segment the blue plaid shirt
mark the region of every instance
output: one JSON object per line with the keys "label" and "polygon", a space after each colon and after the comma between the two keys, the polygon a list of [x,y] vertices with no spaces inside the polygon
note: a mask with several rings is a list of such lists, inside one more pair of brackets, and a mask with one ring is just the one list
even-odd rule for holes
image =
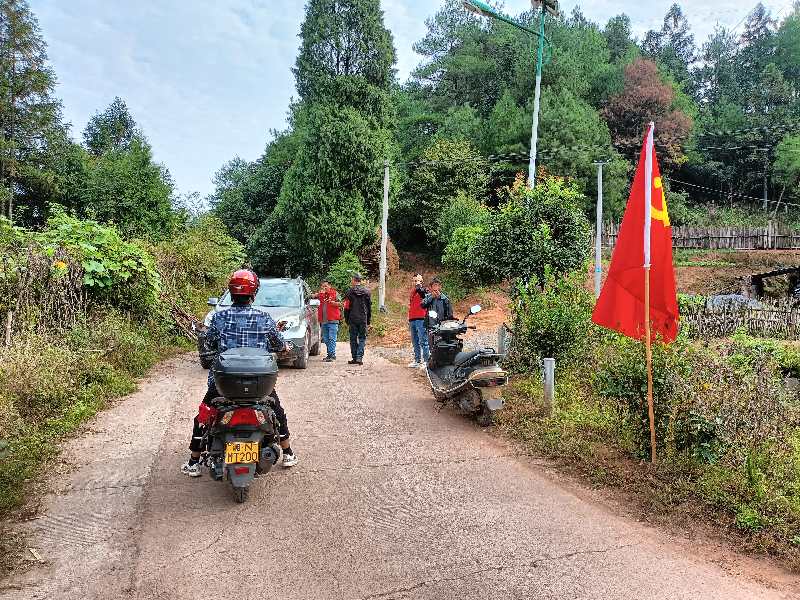
{"label": "blue plaid shirt", "polygon": [[[232,348],[246,347],[261,348],[274,352],[282,351],[286,343],[274,320],[266,313],[255,309],[248,305],[234,305],[227,309],[217,312],[212,318],[211,323],[206,333],[206,344],[208,349],[220,353]],[[213,371],[209,370],[208,379],[209,387],[214,387],[214,380]]]}

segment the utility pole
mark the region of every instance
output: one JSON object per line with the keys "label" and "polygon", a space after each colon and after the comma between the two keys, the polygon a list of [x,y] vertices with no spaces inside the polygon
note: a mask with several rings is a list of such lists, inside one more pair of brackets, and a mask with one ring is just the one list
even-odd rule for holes
{"label": "utility pole", "polygon": [[768,176],[769,158],[768,151],[769,150],[765,149],[764,154],[764,165],[763,188],[763,209],[765,212],[768,208]]}
{"label": "utility pole", "polygon": [[598,167],[597,178],[597,195],[596,218],[595,248],[594,285],[596,298],[599,298],[601,290],[602,264],[602,217],[603,187],[602,171],[603,165],[609,163],[609,160],[592,162]]}
{"label": "utility pole", "polygon": [[[504,22],[538,38],[537,45],[536,77],[530,151],[528,184],[531,190],[535,185],[537,146],[542,66],[544,62],[548,62],[552,56],[552,44],[545,36],[545,13],[555,16],[559,16],[558,0],[531,0],[532,7],[539,10],[539,21],[538,30],[530,28],[524,24],[514,20],[498,11],[483,0],[462,0],[464,8],[480,16],[491,18]],[[546,61],[544,55],[545,44],[547,44],[548,56]]]}
{"label": "utility pole", "polygon": [[385,159],[384,164],[384,182],[383,197],[380,256],[379,271],[379,311],[383,313],[387,312],[385,304],[386,281],[387,261],[388,227],[389,189],[390,180],[389,161]]}
{"label": "utility pole", "polygon": [[540,101],[541,86],[542,66],[544,42],[545,8],[541,5],[540,14],[540,23],[537,50],[537,55],[535,85],[534,105],[530,154],[529,165],[529,176],[528,180],[530,189],[534,189],[535,185],[536,171],[536,163],[538,139],[538,128]]}

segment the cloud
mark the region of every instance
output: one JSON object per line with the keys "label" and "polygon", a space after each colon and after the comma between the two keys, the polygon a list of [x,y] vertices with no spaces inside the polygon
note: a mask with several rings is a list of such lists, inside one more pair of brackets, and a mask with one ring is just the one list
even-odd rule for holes
{"label": "cloud", "polygon": [[[59,81],[57,93],[63,101],[65,119],[72,123],[76,138],[94,112],[102,110],[118,95],[124,99],[152,144],[156,158],[168,166],[181,192],[210,192],[213,173],[234,155],[253,160],[262,153],[270,129],[283,129],[290,99],[295,92],[291,69],[296,56],[305,3],[300,0],[141,0],[137,2],[111,2],[104,0],[31,0],[31,7],[38,16]],[[399,78],[404,81],[420,59],[411,46],[425,34],[425,19],[434,14],[441,4],[438,0],[382,0],[387,26],[393,31]],[[600,23],[621,12],[628,12],[637,35],[659,26],[672,0],[636,4],[626,0],[599,0],[583,3],[585,16]],[[732,27],[748,12],[750,3],[710,0],[700,3],[682,3],[700,43],[718,21]],[[529,0],[505,0],[506,11],[513,14],[530,8]],[[571,11],[575,1],[563,0],[563,10]]]}

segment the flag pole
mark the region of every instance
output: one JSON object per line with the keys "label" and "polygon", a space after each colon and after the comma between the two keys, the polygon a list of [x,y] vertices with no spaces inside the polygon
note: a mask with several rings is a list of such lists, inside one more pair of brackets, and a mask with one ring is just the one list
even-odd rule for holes
{"label": "flag pole", "polygon": [[646,142],[645,165],[645,201],[644,246],[644,304],[645,342],[647,377],[647,396],[651,450],[651,462],[656,463],[656,437],[653,392],[652,345],[650,310],[650,279],[651,257],[651,214],[652,206],[653,168],[654,122],[649,122],[648,133]]}

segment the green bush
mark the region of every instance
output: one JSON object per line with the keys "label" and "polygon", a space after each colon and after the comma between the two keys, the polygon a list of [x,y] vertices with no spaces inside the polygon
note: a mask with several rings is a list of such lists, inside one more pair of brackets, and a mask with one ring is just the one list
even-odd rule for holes
{"label": "green bush", "polygon": [[352,274],[359,273],[364,277],[364,268],[357,256],[351,252],[345,252],[335,261],[328,271],[327,278],[333,286],[342,294],[351,287]]}
{"label": "green bush", "polygon": [[519,283],[515,291],[513,306],[513,334],[509,357],[510,364],[519,372],[537,372],[542,358],[554,358],[558,364],[577,359],[585,352],[587,339],[591,325],[591,314],[594,301],[592,294],[584,287],[583,279],[580,274],[559,278],[547,273],[541,286],[535,282],[525,284]]}
{"label": "green bush", "polygon": [[152,256],[138,244],[125,241],[114,227],[101,225],[93,221],[83,221],[68,215],[62,211],[56,211],[48,222],[47,229],[35,237],[51,257],[62,247],[73,256],[83,269],[83,285],[92,300],[98,303],[108,303],[121,309],[142,312],[151,308],[156,301],[161,290],[161,282]]}
{"label": "green bush", "polygon": [[485,226],[477,225],[456,228],[452,234],[451,239],[445,250],[442,260],[443,265],[454,275],[467,284],[477,284],[492,277],[490,267],[482,262],[486,257],[481,248],[481,244],[486,232]]}
{"label": "green bush", "polygon": [[558,177],[544,176],[538,180],[536,188],[531,191],[520,177],[505,193],[505,201],[486,218],[485,227],[475,226],[466,230],[456,229],[445,253],[445,262],[469,281],[489,283],[518,278],[525,280],[536,278],[541,281],[547,269],[557,275],[568,273],[581,267],[589,257],[590,225],[579,207],[581,196],[574,185]]}
{"label": "green bush", "polygon": [[451,241],[456,230],[463,227],[480,227],[484,226],[490,215],[488,208],[479,201],[460,190],[457,195],[449,201],[439,215],[434,237],[438,251],[444,251]]}

